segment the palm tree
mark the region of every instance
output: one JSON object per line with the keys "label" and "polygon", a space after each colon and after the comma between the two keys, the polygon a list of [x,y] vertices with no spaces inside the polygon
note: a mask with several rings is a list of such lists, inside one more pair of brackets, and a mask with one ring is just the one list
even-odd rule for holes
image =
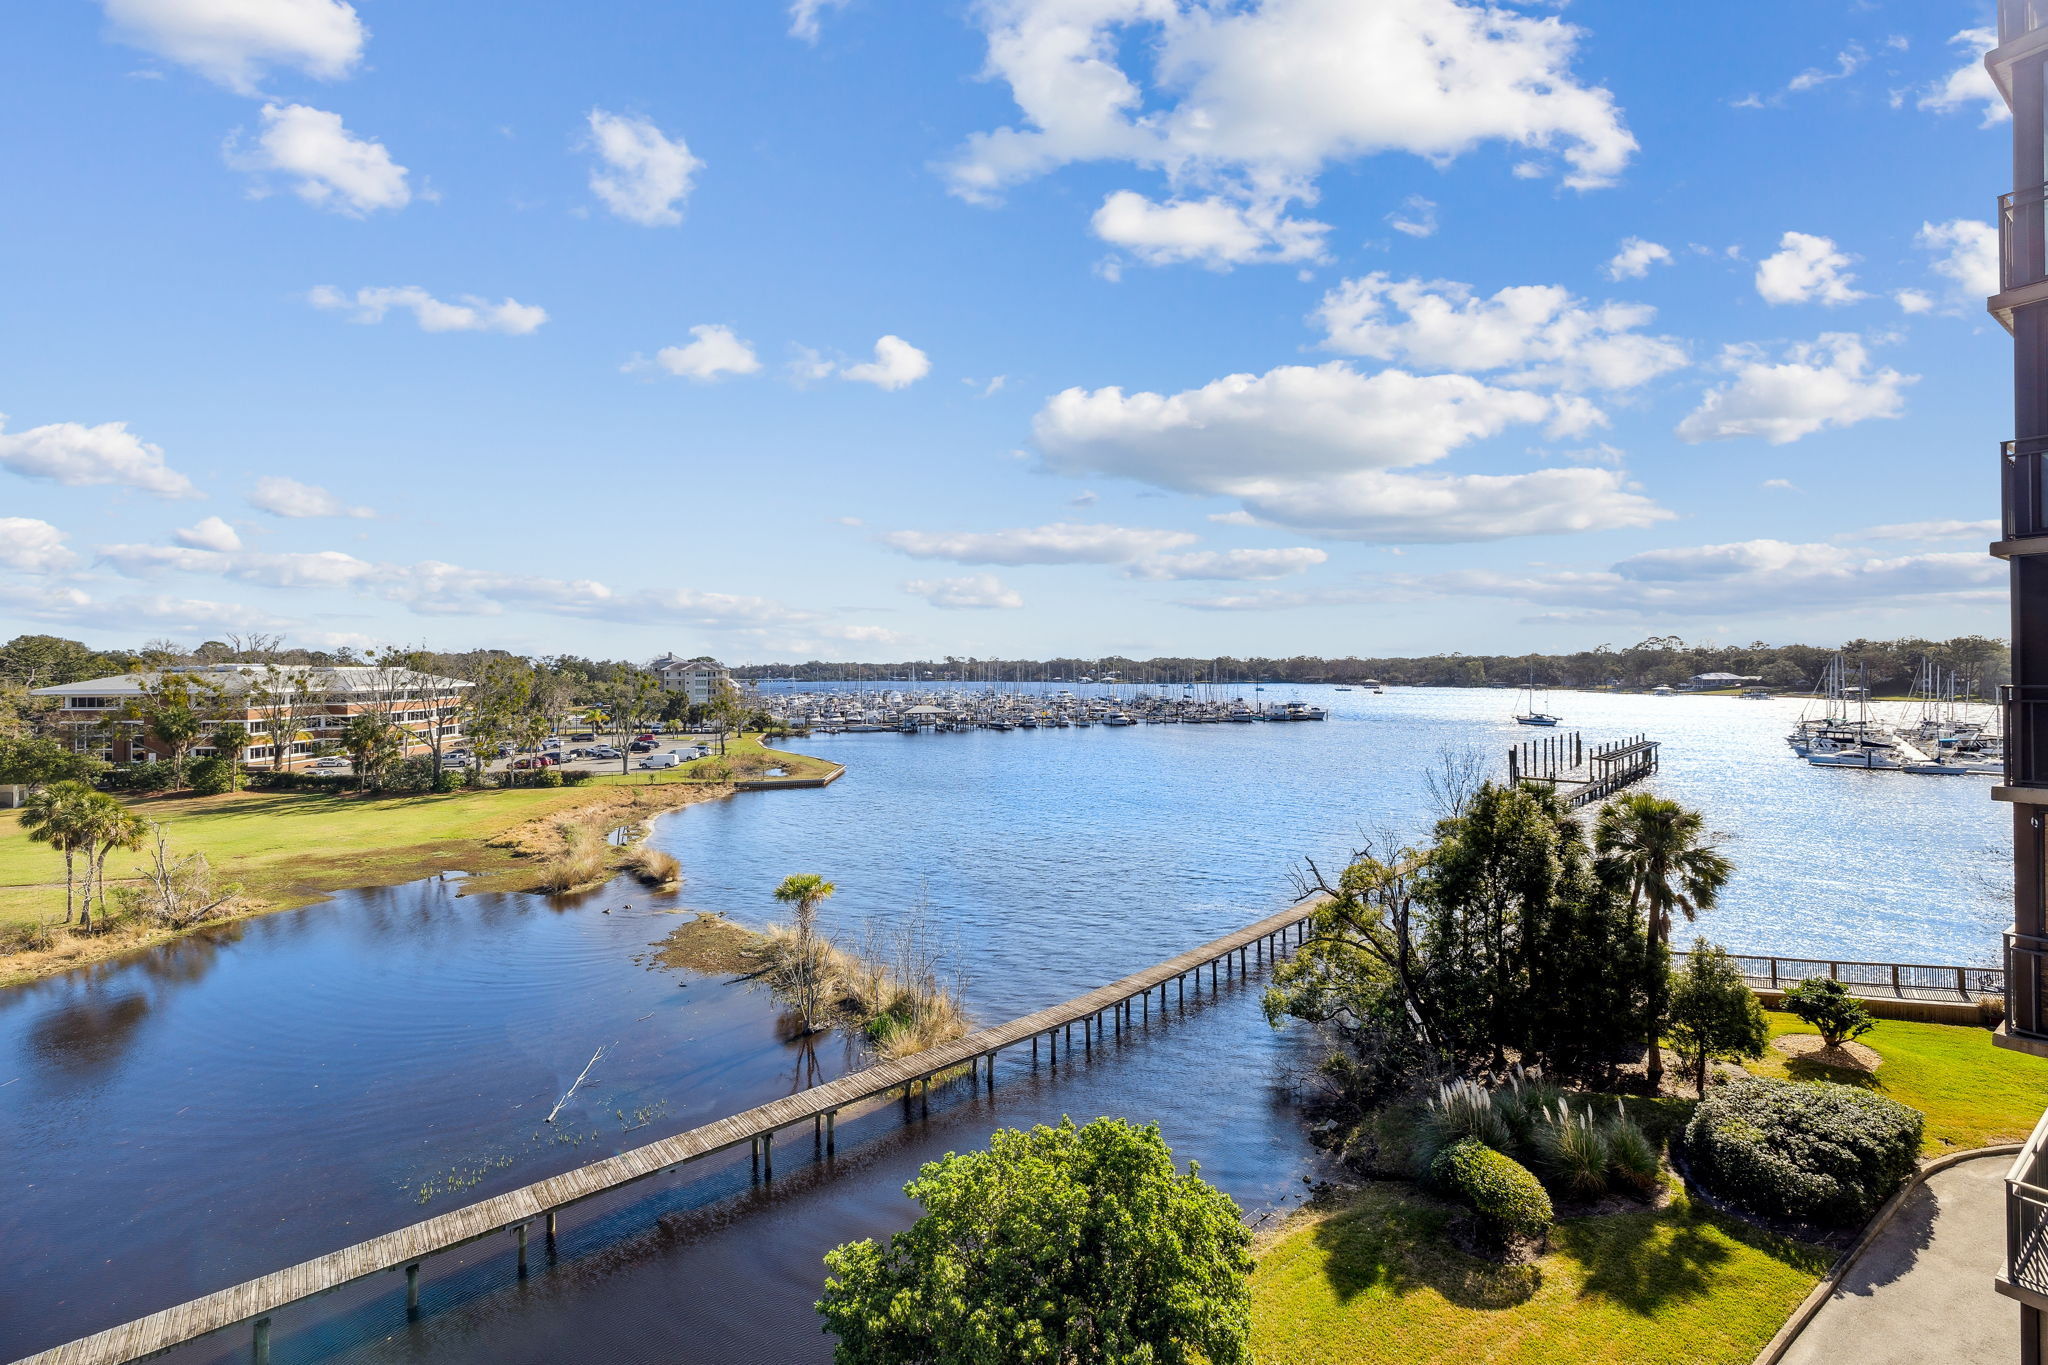
{"label": "palm tree", "polygon": [[1646,983],[1648,996],[1647,1079],[1653,1091],[1661,1084],[1662,1064],[1659,1034],[1668,996],[1668,947],[1674,910],[1691,922],[1699,911],[1713,908],[1733,871],[1733,864],[1706,840],[1703,815],[1674,801],[1638,791],[1607,802],[1598,815],[1594,843],[1604,870],[1626,891],[1637,911],[1645,916],[1647,943]]}
{"label": "palm tree", "polygon": [[107,856],[116,848],[139,849],[145,841],[150,829],[150,824],[108,793],[94,791],[87,803],[85,818],[89,867],[81,923],[82,928],[89,929],[91,908],[95,889],[103,921],[106,908],[103,869]]}
{"label": "palm tree", "polygon": [[250,746],[251,737],[246,726],[238,722],[228,722],[217,728],[209,739],[217,755],[225,759],[229,765],[231,791],[238,790],[240,765],[244,754]]}
{"label": "palm tree", "polygon": [[820,996],[819,945],[815,929],[819,905],[836,892],[836,886],[817,874],[794,874],[785,878],[773,893],[776,900],[792,906],[797,938],[797,959],[794,980],[797,1007],[807,1030],[820,1028],[821,1001]]}
{"label": "palm tree", "polygon": [[86,847],[90,821],[91,797],[101,795],[85,783],[74,780],[63,780],[46,785],[30,794],[23,808],[19,823],[32,841],[46,843],[64,854],[66,871],[66,924],[70,923],[74,914],[74,871],[76,854]]}
{"label": "palm tree", "polygon": [[398,741],[394,726],[380,717],[366,713],[352,715],[342,728],[340,742],[351,763],[358,789],[380,789],[384,769],[393,757]]}

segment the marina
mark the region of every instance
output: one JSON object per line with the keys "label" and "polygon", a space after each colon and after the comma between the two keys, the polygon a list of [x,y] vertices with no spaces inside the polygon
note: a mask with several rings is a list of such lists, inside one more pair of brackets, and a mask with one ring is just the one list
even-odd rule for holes
{"label": "marina", "polygon": [[[847,940],[920,914],[942,935],[975,1020],[1019,1020],[1288,908],[1298,858],[1341,858],[1367,830],[1424,831],[1434,818],[1427,776],[1443,749],[1500,757],[1528,735],[1493,689],[1389,688],[1383,695],[1301,687],[1245,695],[1324,707],[1329,721],[1299,735],[1258,723],[961,733],[933,745],[857,731],[788,742],[847,769],[829,788],[695,806],[660,820],[650,841],[684,863],[684,890],[670,897],[623,885],[582,896],[456,895],[456,880],[369,890],[4,993],[0,1001],[0,1083],[0,1115],[20,1137],[0,1232],[24,1253],[23,1272],[0,1285],[0,1360],[33,1353],[765,1105],[863,1069],[837,1040],[807,1050],[788,1039],[764,994],[641,962],[684,905],[760,926],[780,913],[770,893],[783,874],[816,870],[839,884],[827,923]],[[903,1225],[901,1186],[925,1160],[984,1142],[989,1128],[1115,1113],[1149,1121],[1255,1218],[1288,1208],[1318,1169],[1286,1094],[1312,1059],[1263,1021],[1257,990],[1191,991],[1171,1047],[1126,1031],[1060,1046],[1059,1075],[1005,1061],[996,1088],[935,1085],[929,1118],[841,1113],[831,1178],[811,1160],[813,1134],[775,1140],[773,1184],[751,1182],[747,1143],[699,1161],[690,1181],[653,1180],[564,1209],[546,1274],[518,1278],[512,1232],[445,1252],[422,1274],[420,1318],[393,1311],[403,1268],[332,1293],[277,1320],[273,1360],[473,1363],[673,1359],[677,1283],[693,1285],[683,1323],[695,1358],[768,1365],[829,1359],[810,1312],[824,1250]],[[1783,758],[1800,702],[1571,694],[1564,709],[1586,747],[1654,736],[1663,761],[1641,786],[1705,809],[1739,874],[1696,930],[1753,958],[1871,963],[1995,963],[2004,913],[1992,880],[2000,813],[1975,785],[1822,772]],[[253,1341],[238,1331],[176,1349],[174,1362],[248,1360]],[[539,1121],[600,1045],[611,1051],[552,1133]],[[233,1207],[216,1198],[221,1169],[237,1172]]]}
{"label": "marina", "polygon": [[1138,725],[1207,725],[1323,721],[1329,715],[1325,707],[1304,701],[1271,701],[1242,695],[1243,688],[1188,683],[1175,688],[1106,688],[1083,696],[1066,688],[1022,690],[958,687],[905,692],[896,690],[771,693],[766,698],[770,712],[784,728],[821,734],[1006,732],[1016,730],[1134,727]]}

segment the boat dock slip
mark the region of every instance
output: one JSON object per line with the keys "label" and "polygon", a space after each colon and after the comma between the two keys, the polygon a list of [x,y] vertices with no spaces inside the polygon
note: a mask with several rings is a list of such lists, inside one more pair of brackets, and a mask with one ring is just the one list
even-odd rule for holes
{"label": "boat dock slip", "polygon": [[773,1179],[773,1138],[785,1129],[808,1124],[830,1153],[839,1111],[899,1090],[926,1102],[931,1081],[965,1067],[970,1082],[996,1087],[995,1060],[1006,1049],[1028,1046],[1036,1059],[1042,1042],[1053,1065],[1078,1028],[1081,1046],[1090,1049],[1106,1029],[1120,1032],[1142,1012],[1149,1019],[1155,992],[1161,1010],[1207,967],[1211,989],[1277,958],[1290,942],[1299,943],[1312,908],[1296,906],[1072,1000],[902,1059],[883,1063],[711,1123],[26,1357],[16,1365],[114,1365],[155,1355],[215,1333],[246,1326],[251,1332],[251,1358],[260,1365],[268,1363],[274,1312],[386,1272],[404,1271],[408,1313],[416,1313],[425,1259],[500,1234],[509,1234],[524,1274],[530,1231],[538,1224],[552,1242],[559,1210],[746,1144],[763,1178]]}
{"label": "boat dock slip", "polygon": [[1587,746],[1578,731],[1525,741],[1508,750],[1508,781],[1547,783],[1573,808],[1599,801],[1657,772],[1660,744],[1640,734],[1625,740]]}

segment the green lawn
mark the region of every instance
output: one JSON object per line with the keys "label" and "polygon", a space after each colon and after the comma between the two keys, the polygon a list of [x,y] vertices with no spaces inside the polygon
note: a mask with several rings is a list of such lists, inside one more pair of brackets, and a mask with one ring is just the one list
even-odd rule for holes
{"label": "green lawn", "polygon": [[[1879,1019],[1874,1029],[1859,1041],[1877,1051],[1885,1061],[1875,1074],[1827,1068],[1771,1050],[1762,1062],[1745,1064],[1753,1074],[1863,1085],[1922,1111],[1927,1116],[1924,1152],[1933,1156],[1949,1150],[2024,1140],[2048,1105],[2048,1060],[1996,1047],[1987,1028]],[[1773,1036],[1814,1031],[1789,1013],[1767,1011]]]}
{"label": "green lawn", "polygon": [[1562,1221],[1552,1232],[1549,1253],[1532,1265],[1505,1268],[1454,1250],[1443,1233],[1455,1210],[1407,1186],[1381,1183],[1369,1187],[1339,1211],[1285,1231],[1260,1252],[1253,1278],[1253,1352],[1262,1365],[1375,1365],[1379,1362],[1548,1363],[1604,1362],[1703,1365],[1749,1362],[1818,1280],[1834,1253],[1774,1237],[1690,1205],[1680,1193],[1668,1207]]}

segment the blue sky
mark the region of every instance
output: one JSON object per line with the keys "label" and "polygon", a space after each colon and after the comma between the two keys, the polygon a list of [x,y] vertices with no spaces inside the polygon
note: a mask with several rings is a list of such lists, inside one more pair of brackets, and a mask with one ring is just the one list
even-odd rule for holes
{"label": "blue sky", "polygon": [[1034,0],[534,6],[323,0],[77,0],[15,12],[0,61],[9,208],[0,218],[0,627],[120,643],[267,629],[312,645],[407,643],[622,656],[710,652],[727,658],[1485,652],[1627,643],[1648,634],[1824,642],[1856,635],[2003,633],[2001,573],[1982,553],[1996,514],[1996,443],[2008,435],[2008,339],[1986,313],[2008,128],[1979,63],[1989,4],[1720,4],[1711,11],[1617,0],[1480,9],[1448,0]]}

